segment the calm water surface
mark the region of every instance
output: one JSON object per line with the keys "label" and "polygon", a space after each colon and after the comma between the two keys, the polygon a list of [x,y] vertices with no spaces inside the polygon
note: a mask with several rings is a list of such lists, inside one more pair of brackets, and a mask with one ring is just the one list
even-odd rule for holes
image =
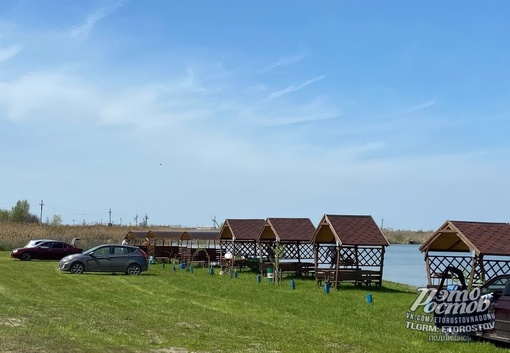
{"label": "calm water surface", "polygon": [[414,244],[406,245],[394,244],[386,247],[383,275],[383,280],[387,280],[416,286],[427,286],[427,280],[425,267],[424,254],[419,251],[420,244],[416,245]]}

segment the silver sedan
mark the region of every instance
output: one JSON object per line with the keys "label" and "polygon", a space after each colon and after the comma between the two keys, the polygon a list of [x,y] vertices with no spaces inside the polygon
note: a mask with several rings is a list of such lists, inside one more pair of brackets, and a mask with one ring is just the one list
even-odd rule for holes
{"label": "silver sedan", "polygon": [[67,256],[61,259],[59,263],[59,269],[63,271],[68,271],[74,274],[80,274],[84,272],[123,272],[129,275],[138,275],[142,272],[148,270],[148,257],[146,253],[139,248],[135,246],[116,244],[105,244],[90,249],[79,254],[75,254]]}

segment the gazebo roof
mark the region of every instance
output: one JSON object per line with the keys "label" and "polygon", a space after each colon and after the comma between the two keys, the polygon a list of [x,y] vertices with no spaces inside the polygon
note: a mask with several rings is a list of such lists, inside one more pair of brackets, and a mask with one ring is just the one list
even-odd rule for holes
{"label": "gazebo roof", "polygon": [[147,238],[152,239],[175,240],[192,240],[196,239],[207,240],[213,240],[218,239],[219,231],[210,231],[190,230],[186,231],[182,230],[150,230],[146,231],[129,231],[125,237],[127,239],[143,239]]}
{"label": "gazebo roof", "polygon": [[224,240],[241,241],[255,241],[261,229],[264,225],[265,221],[264,219],[226,219],[222,227],[218,236],[218,239]]}
{"label": "gazebo roof", "polygon": [[337,243],[344,246],[388,246],[389,243],[384,234],[370,215],[331,215],[325,214],[316,230],[312,240],[315,243]]}
{"label": "gazebo roof", "polygon": [[474,252],[478,255],[503,255],[510,256],[510,223],[483,222],[463,221],[454,221],[448,220],[420,246],[420,252],[431,251],[458,252]]}
{"label": "gazebo roof", "polygon": [[181,239],[186,240],[202,240],[206,241],[213,240],[217,240],[220,233],[218,229],[218,231],[199,231],[201,230],[191,231],[192,230],[183,232]]}
{"label": "gazebo roof", "polygon": [[257,238],[258,241],[265,240],[271,240],[279,242],[291,242],[304,241],[309,242],[314,234],[315,228],[313,224],[309,218],[268,218],[265,222]]}
{"label": "gazebo roof", "polygon": [[171,230],[155,230],[149,232],[149,238],[161,239],[170,240],[181,240],[184,231],[180,230],[181,231]]}
{"label": "gazebo roof", "polygon": [[144,239],[148,237],[149,231],[145,230],[143,231],[139,231],[133,230],[135,231],[130,231],[126,234],[125,239]]}

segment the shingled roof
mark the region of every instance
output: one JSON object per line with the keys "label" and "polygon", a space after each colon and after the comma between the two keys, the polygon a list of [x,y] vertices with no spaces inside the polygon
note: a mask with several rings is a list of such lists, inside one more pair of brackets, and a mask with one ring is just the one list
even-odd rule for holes
{"label": "shingled roof", "polygon": [[268,218],[265,223],[258,236],[257,240],[273,240],[279,242],[304,241],[309,242],[311,239],[315,231],[315,227],[309,218]]}
{"label": "shingled roof", "polygon": [[177,240],[191,240],[195,239],[206,240],[213,240],[218,239],[219,231],[212,231],[190,230],[186,231],[182,230],[151,230],[147,231],[129,231],[125,237],[127,239],[143,239],[147,238],[152,239]]}
{"label": "shingled roof", "polygon": [[185,231],[182,236],[183,241],[184,240],[217,240],[219,236],[220,232],[219,230],[213,231],[214,230],[209,231],[197,230],[188,230],[190,231]]}
{"label": "shingled roof", "polygon": [[350,246],[388,246],[389,243],[385,236],[370,215],[331,215],[325,214],[322,219],[312,239],[313,243],[334,243],[338,242],[339,245]]}
{"label": "shingled roof", "polygon": [[454,221],[448,220],[420,246],[420,252],[431,251],[464,252],[470,252],[474,251],[477,255],[510,255],[510,223],[462,221]]}
{"label": "shingled roof", "polygon": [[130,231],[126,234],[125,239],[144,239],[148,237],[149,231],[145,230],[144,231],[140,231],[132,230],[134,231]]}
{"label": "shingled roof", "polygon": [[261,229],[264,225],[265,221],[264,219],[226,219],[221,229],[219,234],[218,239],[236,241],[234,240],[249,241],[255,241]]}
{"label": "shingled roof", "polygon": [[149,231],[148,236],[148,238],[162,239],[169,240],[181,240],[182,238],[182,234],[185,232],[181,230],[155,230],[153,231]]}

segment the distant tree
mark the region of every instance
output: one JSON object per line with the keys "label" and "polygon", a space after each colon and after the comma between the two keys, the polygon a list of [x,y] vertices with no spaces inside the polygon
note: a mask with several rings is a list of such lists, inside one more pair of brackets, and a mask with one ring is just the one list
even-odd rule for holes
{"label": "distant tree", "polygon": [[0,210],[0,222],[5,222],[9,221],[10,212],[7,210]]}
{"label": "distant tree", "polygon": [[53,218],[50,224],[53,226],[58,226],[62,225],[63,221],[62,223],[62,217],[59,215],[53,215]]}
{"label": "distant tree", "polygon": [[12,209],[9,216],[9,221],[21,223],[38,223],[39,221],[38,217],[34,215],[30,214],[30,206],[27,200],[19,200],[16,204]]}
{"label": "distant tree", "polygon": [[39,217],[33,214],[29,214],[25,219],[25,222],[28,223],[39,223]]}

